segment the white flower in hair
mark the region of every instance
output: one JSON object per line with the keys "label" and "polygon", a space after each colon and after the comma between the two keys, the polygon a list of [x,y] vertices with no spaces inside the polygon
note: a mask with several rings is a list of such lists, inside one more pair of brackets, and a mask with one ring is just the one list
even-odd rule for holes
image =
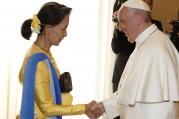
{"label": "white flower in hair", "polygon": [[32,19],[31,26],[32,28],[32,32],[34,32],[39,34],[40,33],[41,25],[40,27],[41,23],[38,17],[36,16],[38,15],[34,15]]}

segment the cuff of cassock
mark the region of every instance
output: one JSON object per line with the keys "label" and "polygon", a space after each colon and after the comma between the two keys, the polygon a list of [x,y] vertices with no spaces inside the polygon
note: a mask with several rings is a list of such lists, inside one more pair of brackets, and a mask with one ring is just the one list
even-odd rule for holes
{"label": "cuff of cassock", "polygon": [[103,104],[105,108],[106,116],[109,118],[107,119],[112,119],[118,116],[119,116],[119,114],[117,104],[117,100],[115,95],[112,95],[114,96],[110,96],[112,97],[103,101]]}

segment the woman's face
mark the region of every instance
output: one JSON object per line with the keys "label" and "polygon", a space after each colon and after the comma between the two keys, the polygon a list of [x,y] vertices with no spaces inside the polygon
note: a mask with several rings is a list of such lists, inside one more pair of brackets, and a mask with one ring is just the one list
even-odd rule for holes
{"label": "woman's face", "polygon": [[63,39],[63,38],[67,36],[67,29],[69,22],[69,16],[67,16],[69,15],[65,16],[63,20],[57,25],[52,27],[50,27],[50,30],[48,35],[49,39],[48,39],[51,45],[53,45],[58,46],[59,44]]}

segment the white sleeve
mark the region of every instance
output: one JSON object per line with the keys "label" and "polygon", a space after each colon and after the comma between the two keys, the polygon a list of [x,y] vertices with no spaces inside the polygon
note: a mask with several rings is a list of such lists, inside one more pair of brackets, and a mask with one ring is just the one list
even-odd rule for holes
{"label": "white sleeve", "polygon": [[117,99],[118,92],[114,93],[111,97],[107,99],[102,102],[104,106],[106,115],[108,119],[112,119],[118,116],[119,116],[118,108]]}

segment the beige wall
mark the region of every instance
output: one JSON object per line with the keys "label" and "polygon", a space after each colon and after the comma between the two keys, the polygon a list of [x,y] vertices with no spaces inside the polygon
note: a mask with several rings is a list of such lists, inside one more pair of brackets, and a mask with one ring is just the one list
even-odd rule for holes
{"label": "beige wall", "polygon": [[157,19],[161,21],[163,26],[164,31],[165,31],[165,27],[168,19],[177,19],[179,12],[179,0],[153,0],[153,4],[152,17],[155,19]]}

